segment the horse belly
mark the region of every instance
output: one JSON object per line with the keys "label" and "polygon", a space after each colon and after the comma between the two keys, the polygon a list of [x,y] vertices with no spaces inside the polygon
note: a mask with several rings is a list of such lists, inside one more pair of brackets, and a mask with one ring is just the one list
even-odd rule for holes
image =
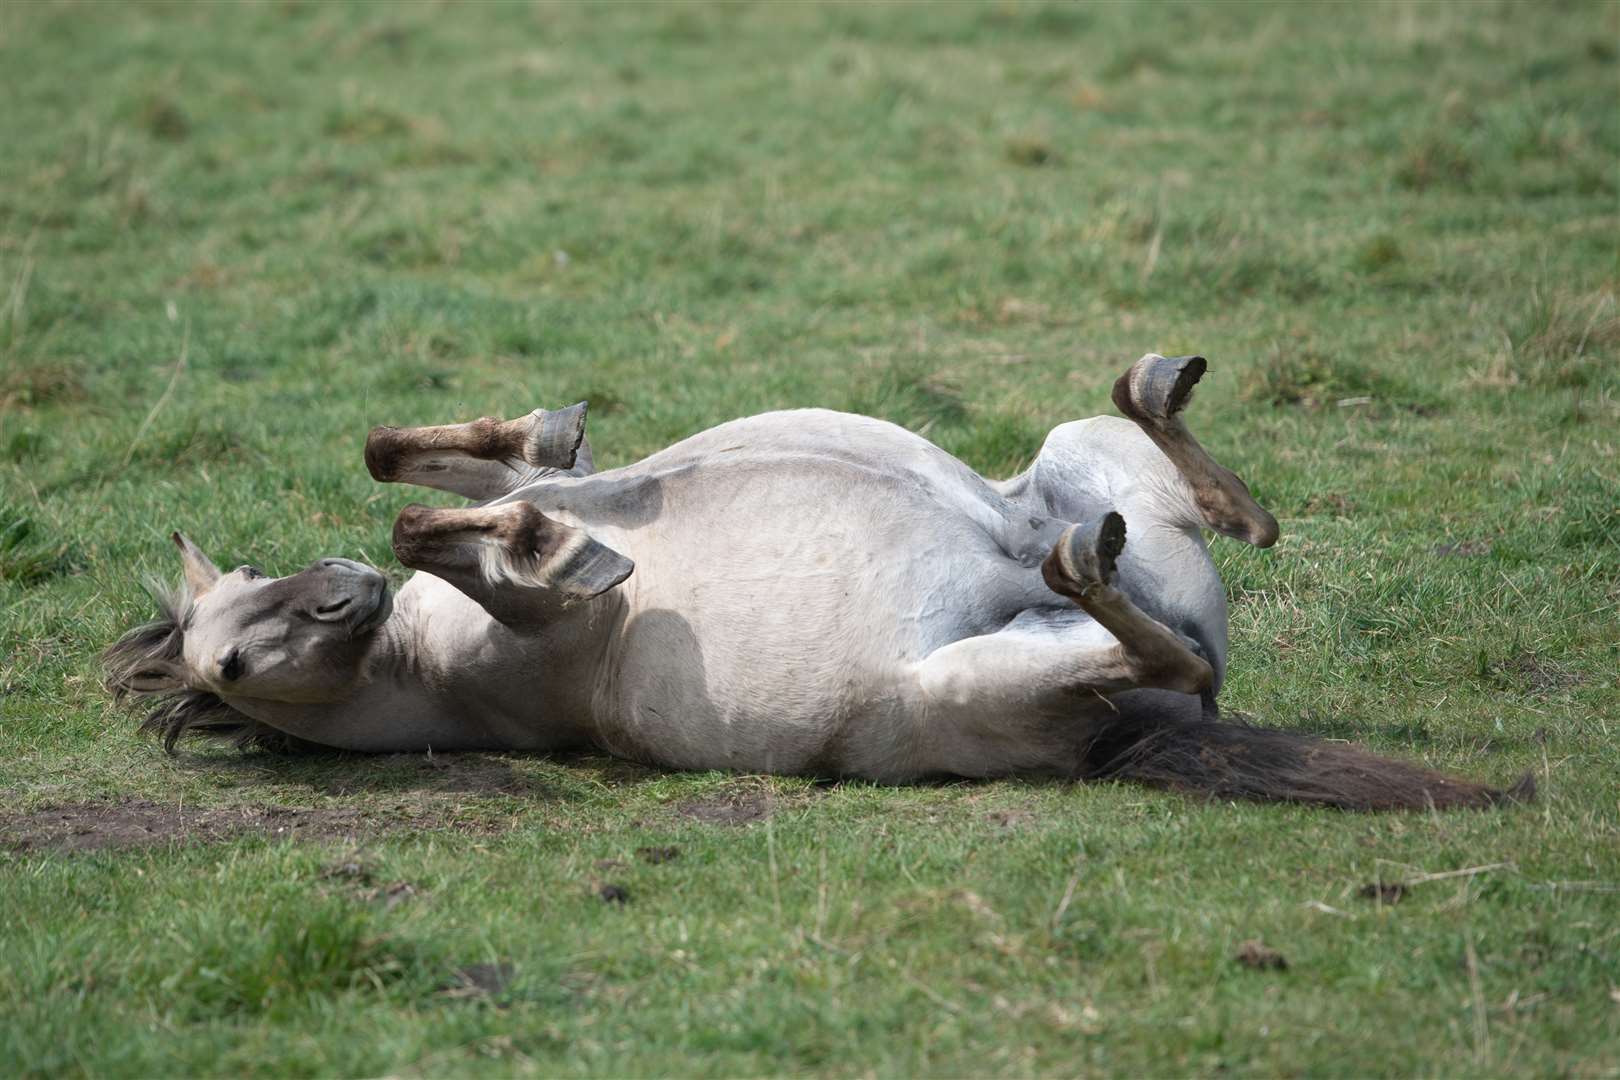
{"label": "horse belly", "polygon": [[761,476],[732,488],[725,507],[694,508],[654,530],[626,533],[613,543],[638,563],[625,587],[630,606],[599,708],[603,744],[616,753],[668,766],[794,773],[835,771],[850,740],[885,742],[910,738],[904,677],[911,664],[942,644],[1004,623],[1040,586],[1038,573],[1008,557],[977,521],[921,494],[887,486],[808,481],[782,485],[780,477]]}

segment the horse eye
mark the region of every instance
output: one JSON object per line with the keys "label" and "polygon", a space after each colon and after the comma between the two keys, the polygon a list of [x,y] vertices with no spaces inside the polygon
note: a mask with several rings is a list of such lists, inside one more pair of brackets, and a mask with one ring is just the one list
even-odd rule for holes
{"label": "horse eye", "polygon": [[222,663],[221,668],[221,677],[228,682],[238,680],[244,672],[245,665],[242,660],[239,650],[233,649]]}
{"label": "horse eye", "polygon": [[265,576],[263,572],[258,568],[250,565],[244,565],[238,569],[247,579],[251,580],[261,578]]}

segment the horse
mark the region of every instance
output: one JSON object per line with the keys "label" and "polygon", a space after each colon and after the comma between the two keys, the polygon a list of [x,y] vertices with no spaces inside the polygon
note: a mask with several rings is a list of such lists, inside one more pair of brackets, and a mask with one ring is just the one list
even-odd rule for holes
{"label": "horse", "polygon": [[1264,548],[1278,540],[1278,522],[1190,433],[1183,414],[1207,361],[1147,353],[1112,385],[1118,412],[1056,426],[1024,473],[990,481],[918,434],[878,419],[817,409],[772,412],[721,424],[625,467],[596,472],[585,430],[587,404],[505,420],[371,431],[364,458],[375,480],[431,487],[469,500],[464,508],[404,507],[392,530],[393,553],[414,575],[394,596],[378,569],[335,556],[281,578],[245,565],[225,573],[178,531],[183,578],[178,588],[155,590],[161,616],[128,632],[103,653],[111,693],[152,698],[144,726],[172,752],[183,735],[362,752],[598,750],[659,767],[850,778],[895,784],[950,777],[1121,778],[1231,798],[1292,801],[1358,810],[1486,806],[1532,794],[1528,780],[1506,791],[1343,744],[1222,718],[1217,702],[1228,654],[1227,600],[1203,530]]}

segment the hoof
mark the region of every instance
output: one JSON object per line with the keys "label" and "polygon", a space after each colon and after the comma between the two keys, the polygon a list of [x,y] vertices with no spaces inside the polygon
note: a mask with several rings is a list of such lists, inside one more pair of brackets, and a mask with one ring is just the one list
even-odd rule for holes
{"label": "hoof", "polygon": [[1071,526],[1060,537],[1046,566],[1049,577],[1055,572],[1069,588],[1085,591],[1111,584],[1116,572],[1116,560],[1125,548],[1126,524],[1120,513],[1110,511],[1099,519]]}
{"label": "hoof", "polygon": [[1193,388],[1206,371],[1207,363],[1202,356],[1166,357],[1151,353],[1143,356],[1115,383],[1112,394],[1115,405],[1130,418],[1141,420],[1169,420],[1183,409],[1190,400]]}
{"label": "hoof", "polygon": [[587,402],[580,402],[565,409],[556,411],[536,410],[532,413],[522,447],[522,454],[525,461],[533,467],[567,470],[575,466],[579,450],[585,436]]}

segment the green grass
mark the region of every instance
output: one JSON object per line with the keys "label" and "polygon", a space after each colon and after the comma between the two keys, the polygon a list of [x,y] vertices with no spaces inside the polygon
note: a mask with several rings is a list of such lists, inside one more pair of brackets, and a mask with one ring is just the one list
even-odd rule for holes
{"label": "green grass", "polygon": [[[7,823],[50,806],[131,799],[224,820],[266,806],[364,817],[364,826],[252,833],[87,854],[24,849],[0,857],[0,1069],[21,1074],[919,1074],[1615,1074],[1620,1063],[1620,414],[1618,9],[1605,4],[730,6],[69,5],[0,5],[0,803]],[[1051,424],[1105,410],[1112,377],[1146,349],[1211,357],[1192,423],[1284,523],[1269,553],[1216,543],[1234,608],[1229,708],[1497,781],[1535,770],[1541,801],[1506,812],[1374,817],[1200,801],[1128,787],[1006,783],[900,789],[648,772],[597,759],[439,762],[158,753],[99,689],[95,652],[149,610],[138,579],[177,569],[166,533],[183,527],[219,560],[286,572],[323,553],[367,557],[388,568],[392,515],[419,493],[373,485],[359,454],[368,427],[512,414],[589,397],[598,464],[620,465],[716,422],[768,408],[820,404],[891,416],[994,475],[1021,468]],[[691,799],[765,798],[775,813],[734,826],[681,814]],[[1364,883],[1477,867],[1382,906],[1357,895]],[[1287,956],[1286,971],[1249,971],[1231,958],[1255,937]],[[672,844],[680,857],[654,865],[635,850]]]}

